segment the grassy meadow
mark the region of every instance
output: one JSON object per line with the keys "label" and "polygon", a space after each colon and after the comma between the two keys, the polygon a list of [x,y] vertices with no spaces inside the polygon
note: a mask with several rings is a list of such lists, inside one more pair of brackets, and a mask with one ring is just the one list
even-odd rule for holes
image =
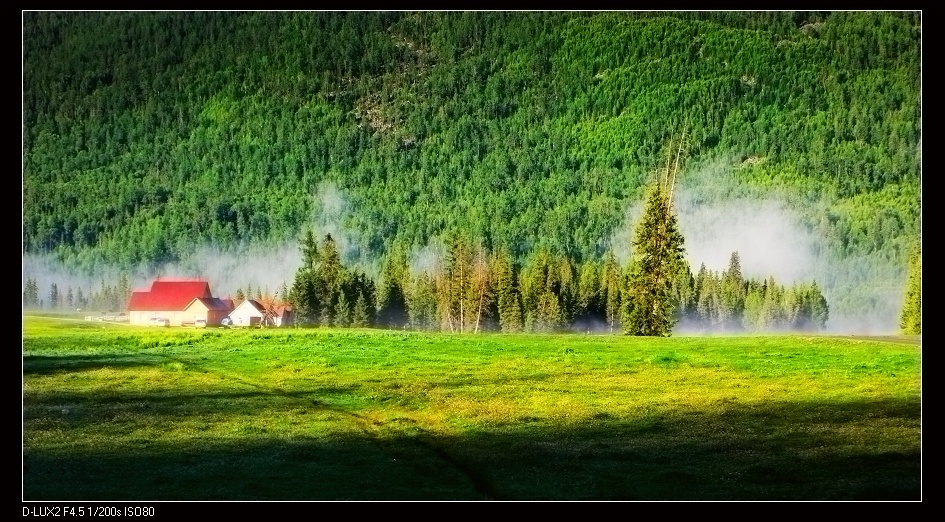
{"label": "grassy meadow", "polygon": [[22,344],[23,500],[921,500],[921,356],[918,338],[861,338],[805,335],[645,338],[603,335],[459,335],[374,330],[145,328],[51,317],[24,316]]}

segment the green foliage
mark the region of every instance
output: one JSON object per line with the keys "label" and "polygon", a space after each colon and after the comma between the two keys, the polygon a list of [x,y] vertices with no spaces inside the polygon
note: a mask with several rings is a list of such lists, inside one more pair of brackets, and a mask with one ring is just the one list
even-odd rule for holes
{"label": "green foliage", "polygon": [[[620,225],[624,206],[638,194],[669,130],[679,124],[681,106],[690,117],[696,158],[734,158],[740,181],[766,189],[787,188],[794,205],[842,257],[880,251],[904,264],[910,240],[917,236],[920,120],[921,12],[512,12],[29,12],[23,15],[23,246],[27,253],[52,253],[71,264],[157,265],[191,256],[195,244],[233,245],[294,239],[304,228],[314,204],[309,194],[322,182],[334,183],[355,203],[346,223],[367,256],[381,257],[395,242],[422,246],[454,229],[507,249],[516,263],[523,263],[540,247],[564,254],[576,264],[601,260],[609,247],[601,241]],[[811,206],[808,193],[824,204]]]}
{"label": "green foliage", "polygon": [[908,281],[905,294],[903,308],[901,313],[900,328],[904,334],[921,335],[922,297],[921,245],[919,244],[913,250],[910,256]]}

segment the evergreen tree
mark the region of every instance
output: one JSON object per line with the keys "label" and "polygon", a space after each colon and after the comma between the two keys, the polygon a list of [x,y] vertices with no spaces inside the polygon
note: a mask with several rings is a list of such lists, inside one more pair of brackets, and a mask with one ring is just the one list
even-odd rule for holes
{"label": "evergreen tree", "polygon": [[806,309],[809,315],[809,323],[814,329],[823,330],[826,328],[826,324],[829,318],[829,309],[826,299],[821,292],[816,282],[813,282],[807,291],[805,296],[806,302]]}
{"label": "evergreen tree", "polygon": [[917,245],[910,255],[909,266],[909,272],[903,308],[901,313],[900,322],[900,327],[903,334],[910,335],[921,335],[921,247]]}
{"label": "evergreen tree", "polygon": [[724,271],[721,278],[719,290],[719,319],[720,327],[724,330],[741,330],[744,305],[744,292],[743,283],[738,252],[736,251],[731,254],[728,270]]}
{"label": "evergreen tree", "polygon": [[577,297],[575,315],[575,320],[581,322],[587,329],[593,325],[604,322],[604,314],[601,299],[601,282],[598,264],[587,260],[580,266],[578,280]]}
{"label": "evergreen tree", "polygon": [[437,327],[437,314],[436,289],[433,277],[427,272],[423,270],[415,279],[410,293],[408,311],[409,319],[411,327],[423,330],[430,329]]}
{"label": "evergreen tree", "polygon": [[318,265],[315,271],[317,288],[320,292],[321,307],[319,321],[324,326],[332,325],[332,318],[340,292],[345,270],[341,262],[336,243],[330,234],[326,234],[321,245]]}
{"label": "evergreen tree", "polygon": [[628,311],[627,321],[624,325],[624,332],[631,335],[664,336],[670,335],[675,322],[674,304],[672,297],[672,286],[674,277],[683,258],[683,237],[677,228],[676,216],[672,213],[670,196],[661,184],[655,184],[649,191],[646,207],[640,223],[636,227],[633,245],[634,264],[627,289],[628,298],[633,301],[632,309]]}
{"label": "evergreen tree", "polygon": [[340,327],[348,327],[351,323],[351,311],[344,291],[339,294],[334,316],[334,325]]}
{"label": "evergreen tree", "polygon": [[31,278],[27,278],[24,291],[23,303],[25,308],[35,308],[39,306],[39,301],[38,288],[36,280]]}
{"label": "evergreen tree", "polygon": [[539,296],[536,313],[534,328],[537,331],[554,331],[559,329],[565,325],[564,316],[560,306],[557,296],[549,290],[547,290]]}
{"label": "evergreen tree", "polygon": [[87,307],[87,302],[82,290],[80,286],[77,291],[76,302],[77,307],[83,309]]}
{"label": "evergreen tree", "polygon": [[516,279],[511,257],[506,249],[500,249],[493,257],[491,271],[493,275],[498,314],[500,327],[503,332],[514,332],[521,331],[522,325],[520,298],[515,283]]}
{"label": "evergreen tree", "polygon": [[351,325],[355,327],[365,327],[370,324],[367,300],[363,292],[359,292],[352,314]]}
{"label": "evergreen tree", "polygon": [[744,308],[742,318],[742,326],[746,329],[754,331],[762,329],[762,311],[764,304],[764,290],[760,285],[754,284],[750,284],[746,294]]}
{"label": "evergreen tree", "polygon": [[[352,282],[352,286],[349,295],[358,297],[354,298],[355,308],[352,314],[352,323],[364,327],[376,325],[376,288],[374,282],[367,275],[360,271],[355,270],[351,278]],[[363,303],[360,307],[357,302],[363,298]]]}
{"label": "evergreen tree", "polygon": [[608,253],[604,266],[601,285],[602,285],[603,300],[605,304],[605,317],[607,325],[612,333],[619,323],[621,312],[621,289],[624,285],[621,284],[621,272],[614,253],[611,249]]}
{"label": "evergreen tree", "polygon": [[127,310],[128,306],[128,301],[131,294],[131,287],[126,274],[124,273],[120,273],[119,280],[115,290],[115,300],[113,308],[115,310]]}
{"label": "evergreen tree", "polygon": [[773,276],[769,276],[764,288],[764,298],[759,319],[759,327],[763,330],[777,330],[782,328],[783,322],[782,302],[783,296],[783,289],[778,286]]}
{"label": "evergreen tree", "polygon": [[404,290],[404,281],[408,270],[406,254],[400,246],[395,246],[391,253],[387,258],[382,271],[377,306],[378,324],[387,327],[400,328],[406,325],[408,321],[407,299]]}
{"label": "evergreen tree", "polygon": [[74,297],[73,291],[70,284],[67,290],[66,298],[66,302],[67,306],[70,311],[75,308]]}
{"label": "evergreen tree", "polygon": [[[293,283],[288,295],[288,300],[295,310],[297,324],[315,324],[318,319],[321,307],[320,296],[318,290],[317,278],[315,271],[318,265],[318,250],[313,231],[309,228],[306,232],[300,246],[302,253],[302,264],[297,270]],[[242,297],[242,292],[238,289],[237,296]]]}
{"label": "evergreen tree", "polygon": [[57,283],[52,283],[50,289],[48,304],[49,302],[49,308],[54,310],[59,308],[59,300],[60,298]]}

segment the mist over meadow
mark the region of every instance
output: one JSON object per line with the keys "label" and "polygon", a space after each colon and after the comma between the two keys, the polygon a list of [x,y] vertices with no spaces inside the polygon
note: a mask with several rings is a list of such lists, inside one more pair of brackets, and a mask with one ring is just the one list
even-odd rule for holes
{"label": "mist over meadow", "polygon": [[[881,335],[897,333],[906,276],[904,270],[880,258],[840,259],[830,253],[825,241],[806,227],[785,200],[737,187],[726,164],[718,161],[682,175],[674,197],[674,207],[685,242],[685,257],[694,275],[703,263],[708,270],[720,273],[728,268],[732,252],[738,252],[744,277],[764,280],[772,276],[781,285],[814,281],[821,287],[830,309],[827,332],[850,334]],[[224,247],[198,244],[192,255],[182,262],[124,272],[134,290],[145,290],[155,278],[199,278],[208,280],[215,297],[230,297],[249,288],[268,296],[282,289],[291,288],[302,259],[298,240]],[[310,225],[317,239],[329,233],[337,243],[343,262],[368,274],[377,280],[383,260],[366,256],[346,225],[352,206],[341,190],[333,183],[322,183],[314,193]],[[122,271],[106,265],[88,273],[68,269],[51,257],[28,254],[23,256],[23,278],[36,280],[42,298],[55,282],[61,291],[83,289],[85,295],[117,280]],[[407,258],[412,276],[425,272],[431,274],[443,266],[448,249],[442,240],[411,248]],[[625,267],[632,255],[632,233],[642,211],[642,201],[627,205],[625,222],[608,239],[620,265]]]}

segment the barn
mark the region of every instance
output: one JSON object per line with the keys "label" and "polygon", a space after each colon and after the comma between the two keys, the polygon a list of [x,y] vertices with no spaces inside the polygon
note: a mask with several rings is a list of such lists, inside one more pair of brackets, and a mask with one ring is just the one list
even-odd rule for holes
{"label": "barn", "polygon": [[[152,318],[162,318],[168,320],[170,325],[180,326],[185,322],[193,322],[193,313],[199,313],[199,307],[206,307],[209,321],[209,312],[218,306],[214,301],[220,301],[212,296],[208,282],[204,280],[167,280],[159,279],[152,282],[150,289],[133,291],[129,300],[128,309],[129,323],[135,325],[149,325]],[[211,300],[210,306],[202,302],[198,307],[193,301],[202,299]],[[186,313],[189,308],[193,308],[189,317]]]}

